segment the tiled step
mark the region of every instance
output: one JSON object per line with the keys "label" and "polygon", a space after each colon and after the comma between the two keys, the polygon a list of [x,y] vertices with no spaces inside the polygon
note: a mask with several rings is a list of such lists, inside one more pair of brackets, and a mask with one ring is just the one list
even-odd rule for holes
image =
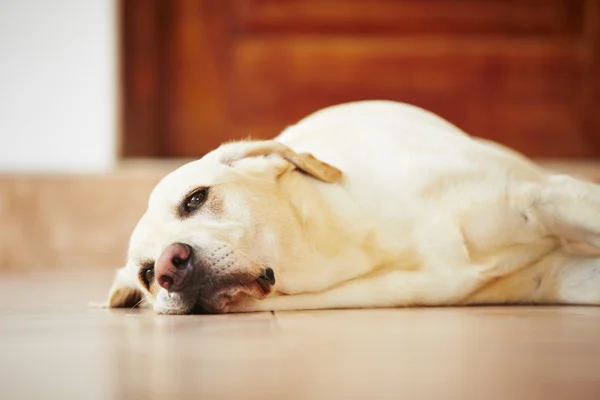
{"label": "tiled step", "polygon": [[[112,172],[99,175],[28,175],[22,174],[0,175],[0,270],[18,270],[44,268],[113,268],[123,265],[130,233],[145,209],[150,191],[162,177],[185,161],[130,161],[121,165]],[[600,161],[548,162],[542,163],[557,171],[574,173],[593,178],[600,182]]]}
{"label": "tiled step", "polygon": [[48,268],[83,268],[87,267],[114,268],[124,263],[129,235],[146,207],[149,194],[156,183],[166,174],[182,163],[171,161],[137,161],[122,164],[112,172],[98,175],[82,174],[60,175],[38,175],[22,174],[0,175],[0,270]]}

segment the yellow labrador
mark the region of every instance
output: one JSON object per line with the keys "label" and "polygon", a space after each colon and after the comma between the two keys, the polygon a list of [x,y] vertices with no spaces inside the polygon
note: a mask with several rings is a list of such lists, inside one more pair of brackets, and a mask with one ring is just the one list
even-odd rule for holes
{"label": "yellow labrador", "polygon": [[167,175],[150,195],[148,208],[131,236],[127,265],[119,270],[109,296],[109,307],[131,307],[142,299],[158,313],[179,314],[202,312],[217,313],[271,310],[517,303],[600,304],[600,258],[565,252],[565,243],[575,241],[600,247],[600,186],[567,176],[548,174],[522,156],[496,144],[473,138],[431,113],[409,105],[384,101],[366,101],[335,106],[319,111],[287,129],[274,140],[229,143]]}

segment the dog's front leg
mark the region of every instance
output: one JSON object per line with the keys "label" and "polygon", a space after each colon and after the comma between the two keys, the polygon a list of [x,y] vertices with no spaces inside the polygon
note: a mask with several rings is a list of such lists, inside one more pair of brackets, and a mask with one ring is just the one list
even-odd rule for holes
{"label": "dog's front leg", "polygon": [[238,310],[232,311],[265,311],[311,309],[399,307],[414,305],[448,305],[457,304],[492,278],[490,268],[468,267],[461,270],[454,270],[447,273],[442,273],[435,271],[400,271],[396,270],[376,276],[353,280],[324,292],[292,295],[277,295],[261,300],[250,300]]}

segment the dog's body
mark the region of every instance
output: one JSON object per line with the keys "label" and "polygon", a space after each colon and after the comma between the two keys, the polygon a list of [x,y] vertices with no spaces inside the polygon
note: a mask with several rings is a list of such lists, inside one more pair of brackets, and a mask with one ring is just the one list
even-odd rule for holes
{"label": "dog's body", "polygon": [[340,105],[317,112],[284,131],[275,141],[231,143],[168,175],[152,193],[148,210],[133,233],[127,266],[120,270],[110,296],[110,306],[129,306],[144,295],[159,313],[259,311],[263,310],[513,303],[600,304],[600,258],[567,253],[563,243],[577,240],[600,248],[600,187],[574,178],[548,174],[520,155],[498,145],[470,137],[439,117],[417,108],[394,102],[374,101]]}

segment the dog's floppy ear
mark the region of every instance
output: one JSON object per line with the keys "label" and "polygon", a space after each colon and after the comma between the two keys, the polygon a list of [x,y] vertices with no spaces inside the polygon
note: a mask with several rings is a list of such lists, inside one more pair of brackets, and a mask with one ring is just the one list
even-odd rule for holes
{"label": "dog's floppy ear", "polygon": [[220,158],[221,162],[227,165],[231,165],[235,162],[245,158],[262,156],[277,155],[288,161],[300,170],[309,175],[324,182],[331,183],[335,183],[341,181],[342,177],[342,172],[338,169],[316,158],[308,153],[297,153],[285,145],[275,141],[250,141],[246,142],[229,143]]}
{"label": "dog's floppy ear", "polygon": [[138,287],[137,277],[135,273],[132,273],[131,269],[127,267],[123,267],[117,271],[114,281],[109,293],[108,300],[108,308],[131,308],[137,306],[141,302],[143,295],[141,291]]}

